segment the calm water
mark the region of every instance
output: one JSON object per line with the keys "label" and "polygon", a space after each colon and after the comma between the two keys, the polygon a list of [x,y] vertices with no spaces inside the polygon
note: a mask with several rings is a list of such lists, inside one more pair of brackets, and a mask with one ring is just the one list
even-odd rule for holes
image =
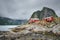
{"label": "calm water", "polygon": [[0,31],[9,31],[9,28],[13,28],[19,26],[17,25],[0,25]]}

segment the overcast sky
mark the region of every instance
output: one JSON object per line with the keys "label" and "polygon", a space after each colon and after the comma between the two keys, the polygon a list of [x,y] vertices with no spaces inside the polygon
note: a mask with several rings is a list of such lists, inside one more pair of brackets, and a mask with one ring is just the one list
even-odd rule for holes
{"label": "overcast sky", "polygon": [[53,11],[54,9],[56,13],[59,17],[60,15],[60,0],[0,0],[0,16],[4,17],[8,17],[14,19],[29,19],[33,12],[38,10],[42,10],[43,7],[48,7],[53,9]]}

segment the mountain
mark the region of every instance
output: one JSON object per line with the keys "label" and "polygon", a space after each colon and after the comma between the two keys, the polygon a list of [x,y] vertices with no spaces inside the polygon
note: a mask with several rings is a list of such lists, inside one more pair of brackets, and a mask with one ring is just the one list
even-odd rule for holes
{"label": "mountain", "polygon": [[39,18],[41,20],[46,17],[53,16],[54,17],[58,17],[53,9],[48,8],[46,7],[42,7],[44,8],[40,11],[41,10],[36,11],[32,14],[31,18]]}
{"label": "mountain", "polygon": [[0,17],[0,25],[18,25],[23,24],[27,22],[27,20],[17,20],[4,17]]}

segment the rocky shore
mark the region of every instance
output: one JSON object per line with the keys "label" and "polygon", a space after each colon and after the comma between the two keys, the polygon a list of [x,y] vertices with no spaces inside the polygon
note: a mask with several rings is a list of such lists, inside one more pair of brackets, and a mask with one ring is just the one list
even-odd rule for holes
{"label": "rocky shore", "polygon": [[43,26],[34,24],[33,25],[31,24],[27,24],[29,25],[24,25],[14,28],[13,28],[9,31],[0,31],[0,40],[60,40],[60,30],[59,27],[60,29],[60,24],[55,25],[54,27],[49,27],[51,28],[47,27],[49,28]]}
{"label": "rocky shore", "polygon": [[4,34],[0,35],[0,40],[60,40],[60,36],[58,35],[56,35],[50,32],[50,33],[43,34],[41,33],[34,33],[22,34],[20,35],[19,33],[13,34],[6,34],[8,35]]}

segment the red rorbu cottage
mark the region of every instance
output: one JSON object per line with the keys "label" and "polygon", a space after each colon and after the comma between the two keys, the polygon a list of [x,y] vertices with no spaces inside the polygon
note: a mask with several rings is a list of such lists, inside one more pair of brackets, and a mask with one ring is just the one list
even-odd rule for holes
{"label": "red rorbu cottage", "polygon": [[50,17],[44,18],[44,20],[48,22],[52,22],[54,19],[52,16]]}
{"label": "red rorbu cottage", "polygon": [[39,21],[39,18],[30,18],[29,23],[34,23]]}

